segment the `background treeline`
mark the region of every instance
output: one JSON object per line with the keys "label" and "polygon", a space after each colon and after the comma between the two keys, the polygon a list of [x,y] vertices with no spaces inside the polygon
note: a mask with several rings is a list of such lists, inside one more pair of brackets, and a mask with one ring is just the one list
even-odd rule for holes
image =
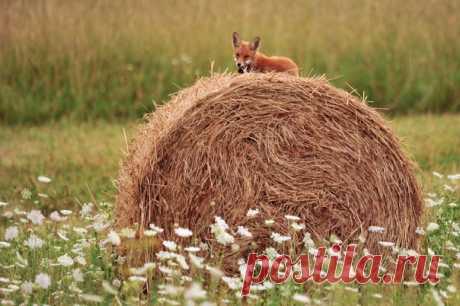
{"label": "background treeline", "polygon": [[167,99],[169,94],[193,82],[197,77],[209,74],[211,69],[215,71],[234,71],[231,44],[231,31],[239,31],[246,40],[256,35],[262,36],[262,50],[268,54],[278,54],[292,57],[300,64],[304,75],[326,74],[335,85],[348,89],[355,88],[358,94],[367,96],[374,106],[388,108],[390,113],[439,112],[460,111],[460,0],[439,0],[375,1],[371,0],[295,1],[179,1],[163,0],[147,1],[97,0],[59,1],[0,0],[0,122],[12,124],[23,123],[41,123],[63,117],[69,117],[77,120],[136,118],[153,109],[153,101],[159,103]]}

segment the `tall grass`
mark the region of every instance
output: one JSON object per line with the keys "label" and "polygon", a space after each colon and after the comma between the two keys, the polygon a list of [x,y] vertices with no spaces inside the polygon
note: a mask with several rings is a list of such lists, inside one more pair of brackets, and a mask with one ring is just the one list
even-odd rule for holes
{"label": "tall grass", "polygon": [[460,2],[454,0],[360,1],[247,1],[170,1],[166,0],[146,1],[100,0],[60,1],[56,0],[18,1],[0,1],[0,120],[9,123],[39,123],[65,116],[80,119],[102,118],[113,119],[139,116],[153,108],[153,101],[160,102],[177,89],[193,82],[196,77],[209,74],[211,67],[215,71],[233,70],[231,43],[231,31],[239,31],[245,39],[259,34],[262,38],[262,52],[291,56],[300,64],[303,74],[326,74],[338,86],[345,88],[354,87],[360,94],[364,93],[377,107],[385,107],[396,113],[460,111]]}

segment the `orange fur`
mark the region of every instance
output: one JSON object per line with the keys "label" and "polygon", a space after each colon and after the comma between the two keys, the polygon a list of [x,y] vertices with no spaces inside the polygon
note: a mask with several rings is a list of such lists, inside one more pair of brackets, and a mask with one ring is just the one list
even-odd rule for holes
{"label": "orange fur", "polygon": [[269,56],[257,51],[260,43],[260,38],[256,37],[253,42],[249,42],[240,40],[238,33],[234,32],[233,35],[233,43],[235,59],[236,64],[240,73],[247,72],[285,72],[297,76],[299,75],[299,69],[295,62],[289,58],[277,56]]}
{"label": "orange fur", "polygon": [[255,55],[255,63],[254,67],[256,71],[261,72],[272,72],[270,71],[279,72],[286,72],[293,75],[298,76],[299,74],[298,66],[296,65],[294,61],[287,57],[273,56],[270,57],[263,54],[264,53],[257,52]]}

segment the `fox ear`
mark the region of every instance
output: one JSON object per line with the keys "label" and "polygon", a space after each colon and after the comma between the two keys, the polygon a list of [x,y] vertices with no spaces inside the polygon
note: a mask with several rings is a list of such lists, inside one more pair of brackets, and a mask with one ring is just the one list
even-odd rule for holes
{"label": "fox ear", "polygon": [[241,42],[239,34],[237,32],[233,32],[232,36],[233,40],[231,41],[233,41],[233,45],[235,48],[239,47],[239,46]]}
{"label": "fox ear", "polygon": [[254,51],[255,51],[259,48],[260,44],[260,37],[258,36],[254,38],[253,42],[250,43],[250,49]]}

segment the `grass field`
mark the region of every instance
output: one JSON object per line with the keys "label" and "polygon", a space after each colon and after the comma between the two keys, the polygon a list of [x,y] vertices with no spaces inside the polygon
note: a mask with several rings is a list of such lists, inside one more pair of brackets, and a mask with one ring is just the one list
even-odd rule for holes
{"label": "grass field", "polygon": [[42,123],[64,117],[87,121],[96,118],[115,120],[122,118],[137,118],[154,107],[152,101],[161,102],[172,92],[193,82],[197,75],[208,75],[211,68],[215,71],[234,70],[232,60],[231,33],[238,30],[246,40],[260,34],[262,38],[262,51],[291,57],[300,65],[303,75],[326,74],[336,85],[347,89],[351,86],[374,102],[376,106],[385,107],[395,113],[444,112],[460,110],[460,2],[453,0],[427,1],[374,1],[370,0],[290,1],[288,8],[284,2],[247,0],[240,4],[225,0],[169,1],[84,0],[67,3],[58,0],[38,1],[8,1],[0,1],[0,115],[0,121],[11,124],[24,123]]}
{"label": "grass field", "polygon": [[[133,273],[139,276],[122,278],[110,252],[111,247],[106,243],[107,231],[103,225],[110,223],[116,189],[113,184],[126,142],[135,130],[135,123],[129,122],[116,124],[99,121],[88,123],[61,121],[57,123],[37,127],[15,126],[1,126],[0,131],[0,238],[0,298],[3,304],[28,302],[62,305],[94,303],[104,305],[139,304],[139,299],[164,304],[185,303],[187,297],[194,294],[197,305],[206,301],[221,304],[227,301],[229,305],[242,303],[235,293],[218,277],[203,283],[204,292],[193,286],[189,280],[175,276],[157,281],[148,298],[140,295],[140,283],[149,269]],[[429,286],[364,286],[359,290],[354,286],[337,285],[309,286],[306,290],[291,283],[263,290],[248,300],[248,304],[271,305],[292,305],[303,304],[292,299],[295,294],[307,295],[312,304],[331,305],[415,305],[458,305],[460,301],[460,276],[458,259],[460,250],[460,180],[447,179],[446,174],[460,173],[460,115],[394,117],[390,123],[404,143],[407,151],[420,165],[418,176],[428,197],[442,204],[426,209],[424,223],[433,222],[440,225],[438,230],[428,232],[423,239],[423,254],[429,249],[444,256],[443,260],[448,265],[440,270],[444,276],[440,284],[433,289]],[[43,224],[32,225],[25,215],[33,209],[39,210],[46,218]],[[32,249],[30,241],[25,245],[32,232],[43,240],[43,246]],[[192,274],[195,282],[201,283],[207,273],[197,268]],[[18,227],[18,236],[8,241],[4,240],[8,228]],[[52,178],[50,183],[40,182],[37,177],[42,175]],[[61,209],[60,218],[50,218],[50,213]],[[93,202],[92,212],[84,203]],[[433,171],[445,175],[441,179]],[[46,275],[51,278],[47,287]],[[171,292],[178,289],[176,296]]]}
{"label": "grass field", "polygon": [[[246,1],[94,0],[65,1],[55,0],[1,0],[0,8],[0,305],[145,305],[302,305],[460,305],[460,114],[460,0],[409,0],[405,1],[341,0]],[[140,267],[128,266],[126,258],[115,255],[114,249],[122,242],[134,251],[160,243],[155,227],[142,241],[132,239],[133,230],[112,231],[117,175],[121,159],[141,117],[178,90],[213,72],[235,71],[230,36],[237,30],[245,40],[261,35],[261,52],[292,57],[300,67],[302,76],[325,74],[332,84],[366,97],[372,107],[384,108],[389,123],[400,138],[404,149],[418,163],[417,178],[422,186],[426,205],[422,221],[421,254],[442,254],[441,281],[437,286],[406,284],[402,285],[295,285],[292,281],[273,287],[266,283],[245,300],[240,296],[241,278],[224,278],[219,269],[219,255],[208,249],[194,252],[179,245],[163,245],[170,253],[157,253],[157,260]],[[192,235],[191,243],[202,248],[199,239]],[[149,291],[144,288],[147,279],[151,279]]]}

